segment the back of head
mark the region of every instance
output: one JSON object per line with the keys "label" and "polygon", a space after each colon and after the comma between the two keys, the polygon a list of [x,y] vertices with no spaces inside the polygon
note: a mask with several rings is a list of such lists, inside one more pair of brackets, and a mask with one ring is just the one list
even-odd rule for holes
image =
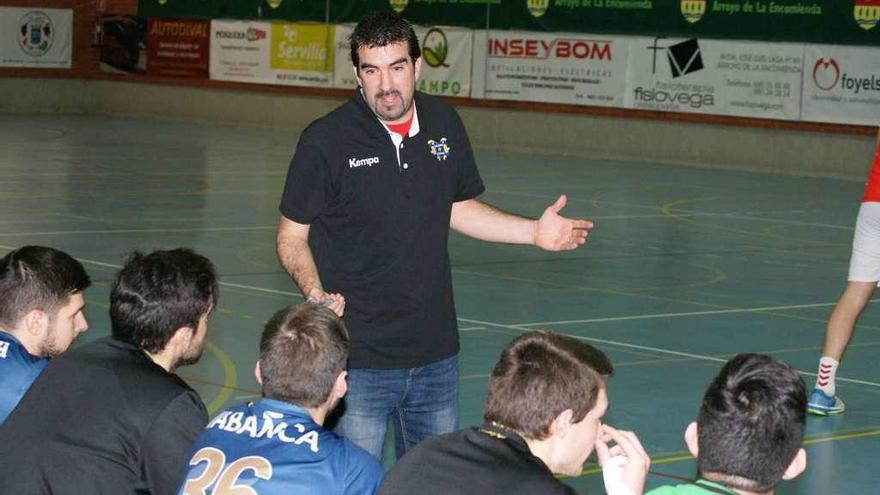
{"label": "back of head", "polygon": [[611,363],[603,353],[587,343],[567,336],[545,331],[534,331],[522,335],[513,340],[502,352],[501,356],[492,373],[484,415],[484,420],[501,424],[518,432],[527,438],[541,440],[549,436],[551,424],[558,415],[567,409],[573,410],[575,422],[580,422],[595,405],[599,392],[613,371]]}
{"label": "back of head", "polygon": [[278,312],[267,322],[261,339],[259,364],[262,376],[262,392],[264,397],[280,400],[308,408],[320,406],[326,401],[337,378],[345,368],[349,350],[349,335],[341,319],[331,310],[320,305],[306,303],[290,306]]}
{"label": "back of head", "polygon": [[701,477],[724,483],[734,488],[756,492],[766,492],[776,486],[803,443],[807,397],[804,382],[798,374],[786,364],[760,354],[740,354],[729,361],[710,385],[705,395],[698,418],[698,467]]}
{"label": "back of head", "polygon": [[411,24],[398,14],[388,11],[378,11],[366,15],[356,26],[350,37],[350,56],[355,69],[359,68],[359,62],[358,49],[362,47],[383,47],[393,44],[402,42],[407,44],[410,58],[414,61],[421,56],[418,39]]}
{"label": "back of head", "polygon": [[161,352],[178,328],[185,327],[197,328],[199,320],[216,302],[218,293],[216,275],[212,263],[206,258],[188,249],[184,248],[143,254],[136,251],[117,275],[112,287],[110,312],[112,335],[115,339],[131,344],[151,353]]}
{"label": "back of head", "polygon": [[70,295],[85,290],[91,282],[82,265],[66,253],[52,248],[39,246],[24,246],[9,253],[0,260],[0,325],[10,329],[16,327],[21,318],[34,308],[53,316],[57,309],[66,304]]}

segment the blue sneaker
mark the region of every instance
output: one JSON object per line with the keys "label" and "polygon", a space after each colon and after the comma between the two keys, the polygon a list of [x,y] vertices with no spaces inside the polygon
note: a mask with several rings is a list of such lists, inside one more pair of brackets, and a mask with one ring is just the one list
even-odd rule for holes
{"label": "blue sneaker", "polygon": [[814,388],[810,395],[807,407],[807,411],[812,414],[823,416],[843,413],[845,410],[845,404],[838,396],[829,396],[820,389]]}

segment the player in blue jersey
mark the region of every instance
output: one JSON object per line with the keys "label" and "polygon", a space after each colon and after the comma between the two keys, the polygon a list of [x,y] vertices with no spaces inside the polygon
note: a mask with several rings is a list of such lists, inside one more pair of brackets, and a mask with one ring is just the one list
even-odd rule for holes
{"label": "player in blue jersey", "polygon": [[9,253],[0,260],[0,423],[3,422],[51,358],[65,351],[76,337],[88,328],[83,312],[84,303],[83,292],[91,283],[82,265],[66,253],[48,247],[26,246]]}
{"label": "player in blue jersey", "polygon": [[179,495],[191,495],[240,493],[236,488],[248,487],[258,495],[296,494],[301,495],[372,495],[383,478],[383,471],[377,459],[347,439],[338,436],[322,426],[328,412],[332,410],[347,391],[345,366],[349,350],[348,333],[342,321],[328,308],[308,303],[286,308],[276,313],[266,325],[260,344],[260,354],[255,371],[257,381],[261,383],[263,398],[256,402],[229,408],[215,417],[196,441]]}

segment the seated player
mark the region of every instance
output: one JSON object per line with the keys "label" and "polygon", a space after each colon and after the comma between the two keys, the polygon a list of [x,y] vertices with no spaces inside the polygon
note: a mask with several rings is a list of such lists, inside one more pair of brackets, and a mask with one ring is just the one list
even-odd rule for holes
{"label": "seated player", "polygon": [[[601,419],[607,408],[606,381],[614,369],[603,353],[583,341],[546,331],[536,331],[521,335],[506,347],[492,373],[482,426],[432,438],[421,443],[401,458],[387,476],[380,490],[380,495],[447,495],[469,493],[488,495],[575,494],[574,490],[557,479],[554,474],[577,476],[582,473],[583,465],[594,446],[604,472],[607,494],[642,494],[650,460],[635,435],[602,424]],[[618,445],[609,448],[612,441]]]}
{"label": "seated player", "polygon": [[262,400],[230,408],[215,417],[196,441],[179,494],[184,495],[232,493],[238,487],[249,487],[249,492],[264,495],[372,495],[384,475],[378,460],[351,442],[322,427],[325,418],[347,391],[345,366],[349,350],[349,336],[343,323],[330,308],[308,303],[280,310],[266,325],[260,342],[260,355],[255,370],[257,380],[262,386]]}
{"label": "seated player", "polygon": [[10,252],[0,260],[0,425],[3,422],[50,359],[66,351],[76,337],[89,328],[83,313],[84,303],[83,292],[91,283],[82,265],[67,254],[49,247],[25,246]]}
{"label": "seated player", "polygon": [[787,365],[764,355],[752,354],[740,354],[729,361],[710,385],[704,397],[697,421],[690,423],[685,433],[685,441],[691,453],[697,457],[698,479],[693,483],[683,485],[662,487],[651,491],[648,495],[711,495],[718,494],[741,495],[772,495],[780,481],[791,479],[799,475],[806,468],[806,453],[802,447],[806,415],[807,398],[805,384],[799,375]]}
{"label": "seated player", "polygon": [[198,361],[206,337],[208,316],[217,301],[217,281],[211,262],[187,249],[175,250],[133,255],[116,277],[110,292],[111,336],[67,352],[51,361],[0,428],[0,492],[13,494],[171,494],[178,487],[191,444],[207,423],[207,412],[198,394],[173,372],[177,367]]}

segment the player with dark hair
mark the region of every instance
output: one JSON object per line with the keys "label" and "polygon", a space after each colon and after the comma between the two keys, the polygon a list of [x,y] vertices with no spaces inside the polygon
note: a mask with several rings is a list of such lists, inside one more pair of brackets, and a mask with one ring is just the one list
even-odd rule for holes
{"label": "player with dark hair", "polygon": [[217,300],[217,281],[213,266],[207,259],[185,248],[146,254],[135,253],[118,273],[112,287],[110,310],[112,336],[70,351],[51,361],[0,429],[0,476],[4,493],[51,494],[103,494],[140,493],[171,494],[179,484],[188,450],[208,420],[206,410],[198,394],[173,372],[178,367],[198,360],[205,342],[208,317]]}
{"label": "player with dark hair", "polygon": [[349,441],[323,428],[327,413],[333,409],[346,392],[346,364],[349,346],[348,333],[343,323],[331,310],[313,303],[287,307],[275,314],[266,325],[261,339],[260,356],[255,369],[257,381],[261,383],[263,398],[259,401],[229,408],[215,417],[196,441],[179,494],[228,493],[237,485],[246,485],[255,493],[266,495],[296,494],[301,495],[372,495],[383,477],[383,470],[375,458]]}
{"label": "player with dark hair", "polygon": [[277,232],[277,254],[305,298],[326,305],[344,317],[352,338],[348,392],[336,430],[378,457],[382,453],[388,419],[392,421],[398,457],[422,439],[456,429],[458,414],[458,334],[447,245],[450,229],[486,241],[533,245],[552,251],[574,249],[585,243],[590,221],[566,219],[558,214],[567,202],[563,195],[537,220],[507,213],[476,199],[484,190],[467,134],[457,113],[442,100],[414,90],[423,64],[415,31],[405,19],[391,12],[376,12],[361,19],[350,38],[351,59],[358,85],[352,100],[309,125],[302,134],[288,172],[280,207],[282,215]]}
{"label": "player with dark hair", "polygon": [[756,354],[740,354],[731,359],[722,369],[706,391],[697,420],[689,425],[685,433],[685,441],[692,454],[697,457],[698,479],[692,484],[662,487],[651,491],[648,495],[772,495],[780,481],[791,479],[799,475],[806,468],[806,452],[802,447],[805,427],[807,398],[805,384],[799,375],[787,365],[768,356]]}
{"label": "player with dark hair", "polygon": [[[606,491],[610,495],[642,493],[650,462],[638,439],[632,432],[620,431],[600,422],[608,406],[606,383],[614,368],[603,353],[583,341],[546,331],[534,331],[518,337],[505,348],[491,375],[482,426],[431,438],[421,443],[401,458],[389,473],[380,490],[380,495],[444,495],[466,493],[488,495],[575,494],[573,490],[553,475],[579,476],[582,472],[584,463],[594,447],[604,471]],[[609,448],[610,441],[618,444]]]}
{"label": "player with dark hair", "polygon": [[49,247],[24,246],[9,253],[0,260],[0,424],[4,421],[37,376],[51,359],[66,351],[71,344],[88,326],[83,312],[85,303],[83,293],[91,281],[82,265],[66,253]]}

